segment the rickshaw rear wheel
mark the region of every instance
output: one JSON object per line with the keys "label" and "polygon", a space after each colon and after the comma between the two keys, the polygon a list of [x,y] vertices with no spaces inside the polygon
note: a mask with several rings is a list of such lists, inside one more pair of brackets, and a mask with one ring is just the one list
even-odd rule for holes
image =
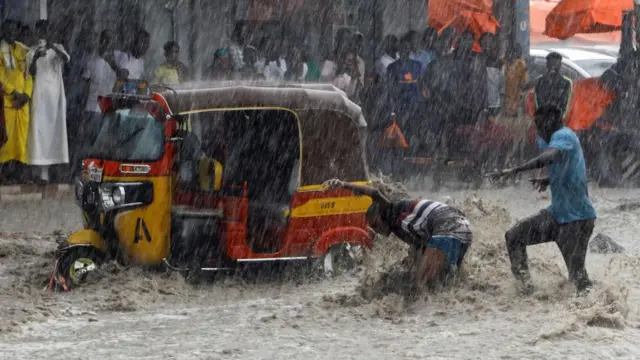
{"label": "rickshaw rear wheel", "polygon": [[79,247],[71,249],[64,253],[59,261],[57,276],[61,277],[65,282],[65,284],[69,290],[85,285],[91,276],[99,267],[102,263],[103,257],[98,249],[91,247]]}
{"label": "rickshaw rear wheel", "polygon": [[360,245],[349,243],[342,243],[340,244],[336,244],[329,248],[323,259],[323,272],[326,277],[335,277],[354,270],[362,261],[364,256],[364,248]]}

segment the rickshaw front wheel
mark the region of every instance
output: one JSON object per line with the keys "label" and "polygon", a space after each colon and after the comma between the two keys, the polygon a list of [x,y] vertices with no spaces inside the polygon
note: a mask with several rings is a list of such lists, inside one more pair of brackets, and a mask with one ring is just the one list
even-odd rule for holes
{"label": "rickshaw front wheel", "polygon": [[325,255],[323,261],[323,270],[326,277],[335,277],[353,270],[362,262],[364,255],[364,248],[360,245],[348,243],[342,243],[331,246]]}
{"label": "rickshaw front wheel", "polygon": [[78,248],[71,249],[64,254],[59,261],[59,265],[57,273],[65,282],[65,284],[69,290],[85,285],[101,264],[102,257],[97,249],[90,247],[80,247]]}

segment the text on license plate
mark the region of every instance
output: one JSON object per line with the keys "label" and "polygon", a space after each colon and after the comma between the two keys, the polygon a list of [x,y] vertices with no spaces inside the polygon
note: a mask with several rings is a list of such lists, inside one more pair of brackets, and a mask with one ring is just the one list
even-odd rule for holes
{"label": "text on license plate", "polygon": [[89,168],[88,171],[88,176],[90,181],[100,182],[102,181],[103,169],[101,168]]}

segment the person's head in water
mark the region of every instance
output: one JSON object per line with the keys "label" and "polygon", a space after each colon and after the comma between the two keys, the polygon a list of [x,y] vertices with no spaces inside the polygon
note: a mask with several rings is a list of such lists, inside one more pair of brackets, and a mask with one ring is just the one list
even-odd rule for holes
{"label": "person's head in water", "polygon": [[559,74],[560,68],[561,70],[562,61],[562,57],[559,53],[555,52],[552,52],[547,55],[546,60],[547,69],[549,74]]}
{"label": "person's head in water", "polygon": [[468,55],[472,54],[473,50],[474,41],[475,41],[473,32],[466,30],[461,35],[458,41],[457,52],[462,55]]}
{"label": "person's head in water", "polygon": [[113,50],[115,36],[113,31],[109,29],[104,29],[101,33],[99,37],[99,53],[102,54]]}
{"label": "person's head in water", "polygon": [[366,217],[369,227],[375,232],[380,235],[387,236],[391,234],[392,230],[388,220],[389,216],[389,209],[385,208],[375,201],[368,209],[366,213]]}
{"label": "person's head in water", "polygon": [[164,46],[164,53],[166,61],[169,64],[175,65],[178,64],[179,60],[180,46],[174,41],[168,41]]}
{"label": "person's head in water", "polygon": [[564,126],[562,118],[562,112],[556,105],[544,105],[537,109],[535,113],[535,118],[534,120],[538,135],[548,143],[551,139],[552,134]]}
{"label": "person's head in water", "polygon": [[439,35],[437,41],[437,49],[440,55],[446,54],[450,52],[454,42],[456,34],[456,29],[453,27],[448,27],[443,29]]}
{"label": "person's head in water", "polygon": [[19,29],[19,23],[16,21],[11,19],[7,19],[3,21],[2,26],[1,38],[9,44],[14,44],[18,35]]}
{"label": "person's head in water", "polygon": [[139,30],[136,35],[131,51],[131,53],[134,57],[139,58],[143,57],[147,52],[149,48],[150,42],[150,35],[147,31],[143,30]]}
{"label": "person's head in water", "polygon": [[383,41],[383,49],[384,53],[394,58],[396,57],[398,50],[398,39],[395,35],[391,34],[385,37]]}

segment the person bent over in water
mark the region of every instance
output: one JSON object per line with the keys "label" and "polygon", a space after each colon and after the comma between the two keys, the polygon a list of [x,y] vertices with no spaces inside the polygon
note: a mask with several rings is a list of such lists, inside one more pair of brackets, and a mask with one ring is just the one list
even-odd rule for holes
{"label": "person bent over in water", "polygon": [[418,288],[428,285],[442,284],[447,277],[455,272],[462,263],[465,255],[472,241],[472,235],[469,222],[461,211],[445,204],[426,199],[410,201],[404,200],[393,202],[389,200],[378,190],[372,187],[347,183],[337,179],[333,179],[324,183],[330,188],[341,188],[350,190],[357,194],[369,196],[373,199],[373,203],[367,211],[366,218],[372,230],[381,235],[387,236],[392,233],[411,247],[411,252],[419,257],[416,278]]}
{"label": "person bent over in water", "polygon": [[524,292],[531,293],[533,289],[528,268],[526,246],[554,241],[558,245],[568,269],[569,275],[580,293],[586,290],[592,285],[584,265],[588,244],[595,225],[596,213],[589,198],[585,162],[581,145],[575,133],[563,125],[561,109],[553,105],[547,105],[536,110],[535,123],[539,137],[539,147],[543,150],[542,154],[520,166],[488,175],[494,180],[522,172],[550,166],[549,177],[529,180],[540,191],[545,191],[550,185],[552,198],[551,205],[546,209],[519,222],[505,234],[506,244],[510,259],[512,271],[518,280],[522,282]]}

